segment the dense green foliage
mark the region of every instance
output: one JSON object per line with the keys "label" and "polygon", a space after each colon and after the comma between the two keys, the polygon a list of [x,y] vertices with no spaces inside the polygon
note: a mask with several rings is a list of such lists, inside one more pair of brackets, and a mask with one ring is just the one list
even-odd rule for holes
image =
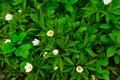
{"label": "dense green foliage", "polygon": [[[94,76],[98,80],[120,80],[120,77],[117,72],[118,68],[120,64],[120,0],[113,0],[109,5],[104,5],[103,0],[0,0],[0,71],[0,75],[5,74],[5,80],[10,80],[8,79],[15,80],[54,80],[94,80],[92,76]],[[31,72],[26,72],[24,66],[25,68],[26,63],[32,64],[33,68]],[[37,46],[33,46],[33,41],[36,37],[40,42]],[[81,73],[76,71],[77,66],[80,66],[84,69]],[[12,14],[12,20],[6,20],[6,14]],[[51,37],[46,34],[50,30],[54,31],[54,35]],[[54,48],[58,50],[58,54],[54,55],[53,52]],[[5,43],[5,39],[10,39],[12,42]],[[48,53],[44,56],[43,56],[46,51]],[[56,65],[58,67],[55,69]],[[113,78],[109,77],[112,76]]]}

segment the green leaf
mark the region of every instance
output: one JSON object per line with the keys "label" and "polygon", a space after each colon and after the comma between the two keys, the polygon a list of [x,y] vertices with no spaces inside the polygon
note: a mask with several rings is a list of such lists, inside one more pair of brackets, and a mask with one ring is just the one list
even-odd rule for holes
{"label": "green leaf", "polygon": [[108,24],[102,24],[101,23],[100,28],[105,29],[110,29],[112,27]]}
{"label": "green leaf", "polygon": [[[114,32],[109,34],[110,38],[114,41],[115,44],[118,44],[117,39],[118,38],[119,41],[119,36],[120,34],[119,30],[118,32],[116,31]],[[117,36],[118,36],[118,37],[117,37]]]}
{"label": "green leaf", "polygon": [[[119,5],[118,7],[114,7],[109,10],[109,12],[115,15],[120,15],[119,10],[120,12],[119,7],[120,9]],[[118,8],[118,9],[117,10],[117,8]]]}
{"label": "green leaf", "polygon": [[66,10],[71,11],[69,12],[73,12],[73,7],[70,5],[65,5]]}
{"label": "green leaf", "polygon": [[109,34],[110,38],[114,41],[115,44],[116,42],[116,33],[111,33]]}
{"label": "green leaf", "polygon": [[114,60],[115,64],[119,64],[120,62],[120,56],[119,55],[115,55],[114,58]]}
{"label": "green leaf", "polygon": [[97,60],[92,60],[88,62],[84,65],[90,65],[95,63],[96,61]]}
{"label": "green leaf", "polygon": [[15,42],[17,42],[19,39],[17,34],[12,34],[11,38],[12,36],[12,41]]}
{"label": "green leaf", "polygon": [[100,63],[99,65],[97,62],[96,67],[98,73],[102,73],[102,66],[101,68]]}
{"label": "green leaf", "polygon": [[72,65],[74,65],[74,64],[70,58],[66,57],[64,57],[65,60]]}
{"label": "green leaf", "polygon": [[22,49],[18,48],[17,50],[16,48],[15,55],[17,56],[24,57],[22,58],[27,58],[29,55],[29,51],[27,50]]}
{"label": "green leaf", "polygon": [[88,39],[90,41],[88,42],[93,42],[95,40],[96,36],[95,34],[91,35],[90,35]]}
{"label": "green leaf", "polygon": [[28,0],[23,0],[23,5],[22,6],[24,11],[26,9],[27,1]]}
{"label": "green leaf", "polygon": [[27,75],[24,80],[37,80],[37,76],[36,73],[32,73],[28,75]]}
{"label": "green leaf", "polygon": [[102,66],[107,66],[109,64],[108,60],[102,59],[97,62]]}
{"label": "green leaf", "polygon": [[74,68],[72,67],[66,69],[62,72],[69,72]]}
{"label": "green leaf", "polygon": [[10,79],[12,80],[16,80],[16,78],[14,77],[12,78]]}
{"label": "green leaf", "polygon": [[41,76],[45,78],[45,76],[43,71],[39,70],[39,72],[41,75]]}
{"label": "green leaf", "polygon": [[24,1],[22,0],[13,0],[13,5],[18,5],[22,3]]}
{"label": "green leaf", "polygon": [[116,52],[116,54],[120,56],[120,50],[119,48]]}
{"label": "green leaf", "polygon": [[90,48],[85,48],[86,50],[89,54],[90,55],[93,57],[97,56],[96,55]]}
{"label": "green leaf", "polygon": [[[65,46],[68,48],[76,46],[79,42],[80,41],[73,41],[75,42],[69,41],[67,45]],[[78,50],[77,49],[77,51],[78,51]]]}
{"label": "green leaf", "polygon": [[14,43],[10,43],[12,42],[6,44],[4,49],[3,50],[3,54],[7,54],[13,52],[15,50]]}
{"label": "green leaf", "polygon": [[[71,75],[70,80],[75,80],[77,76],[77,73],[72,73],[72,77]],[[74,70],[74,69],[73,68],[73,70]]]}
{"label": "green leaf", "polygon": [[48,10],[47,13],[47,17],[52,18],[54,18],[55,17],[54,12],[55,14],[55,10]]}
{"label": "green leaf", "polygon": [[18,45],[19,44],[21,44],[24,39],[26,35],[26,33],[25,32],[21,32],[19,35]]}
{"label": "green leaf", "polygon": [[102,42],[108,43],[112,44],[110,43],[114,43],[113,42],[110,38],[105,35],[104,35],[100,37]]}
{"label": "green leaf", "polygon": [[55,48],[51,45],[49,44],[48,44],[45,46],[45,50],[51,50]]}
{"label": "green leaf", "polygon": [[39,26],[40,26],[40,22],[38,18],[33,14],[30,14],[30,18]]}
{"label": "green leaf", "polygon": [[106,17],[105,19],[108,24],[110,22],[110,18],[108,13],[107,12]]}
{"label": "green leaf", "polygon": [[119,77],[118,75],[117,80],[120,80],[120,76]]}
{"label": "green leaf", "polygon": [[29,44],[23,44],[23,45],[16,49],[15,54],[17,56],[24,57],[22,58],[27,58],[29,55],[29,50],[32,46]]}
{"label": "green leaf", "polygon": [[30,49],[31,48],[33,47],[29,44],[24,44],[19,48],[26,50]]}
{"label": "green leaf", "polygon": [[57,58],[58,66],[59,66],[61,71],[63,70],[63,65],[64,67],[63,62],[60,56]]}
{"label": "green leaf", "polygon": [[78,33],[74,33],[73,36],[75,39],[81,41],[79,42],[83,42],[83,40],[82,35]]}
{"label": "green leaf", "polygon": [[112,46],[108,48],[107,51],[107,57],[111,57],[115,54],[116,50],[116,47],[114,46]]}
{"label": "green leaf", "polygon": [[24,61],[20,63],[20,71],[23,72],[25,71],[25,68],[24,68],[27,62],[25,61]]}
{"label": "green leaf", "polygon": [[103,78],[106,80],[110,80],[109,76],[109,72],[107,70],[103,70],[103,74],[102,72],[103,76]]}
{"label": "green leaf", "polygon": [[77,3],[78,0],[68,0],[67,4],[73,4]]}
{"label": "green leaf", "polygon": [[19,35],[15,34],[15,33],[11,35],[12,41],[16,43],[17,42],[19,44],[21,44],[23,40],[26,35],[26,33],[25,32],[21,32]]}
{"label": "green leaf", "polygon": [[73,53],[79,53],[78,49],[74,48],[66,48],[68,49],[64,49],[66,50]]}
{"label": "green leaf", "polygon": [[85,18],[90,16],[97,12],[98,11],[97,8],[93,7],[85,7],[82,9],[86,12],[84,13],[85,15],[84,16]]}
{"label": "green leaf", "polygon": [[94,67],[90,65],[85,67],[87,68],[85,69],[89,69],[91,71],[96,71],[96,67],[95,69]]}
{"label": "green leaf", "polygon": [[83,33],[82,32],[87,30],[87,27],[80,27],[77,32],[79,33]]}
{"label": "green leaf", "polygon": [[118,35],[117,38],[117,42],[120,46],[120,35]]}
{"label": "green leaf", "polygon": [[18,67],[14,66],[12,65],[18,65],[19,61],[20,60],[15,57],[10,57],[12,58],[8,58],[8,65],[14,68],[15,69]]}
{"label": "green leaf", "polygon": [[97,12],[96,15],[96,21],[99,22],[100,18],[100,13]]}
{"label": "green leaf", "polygon": [[40,24],[41,28],[45,30],[46,31],[47,31],[47,27],[46,29],[45,24],[44,14],[41,10],[39,18],[40,20]]}
{"label": "green leaf", "polygon": [[69,41],[69,35],[67,35],[65,39],[65,44],[66,46]]}
{"label": "green leaf", "polygon": [[52,74],[52,76],[51,80],[55,80],[54,79],[56,75],[56,72]]}

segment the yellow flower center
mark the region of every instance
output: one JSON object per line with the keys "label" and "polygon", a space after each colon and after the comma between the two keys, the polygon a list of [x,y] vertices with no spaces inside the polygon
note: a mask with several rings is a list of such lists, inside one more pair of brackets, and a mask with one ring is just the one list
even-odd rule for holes
{"label": "yellow flower center", "polygon": [[28,66],[28,70],[32,70],[32,66]]}
{"label": "yellow flower center", "polygon": [[54,32],[50,31],[49,34],[52,35],[53,33]]}
{"label": "yellow flower center", "polygon": [[79,72],[81,69],[81,67],[78,67]]}

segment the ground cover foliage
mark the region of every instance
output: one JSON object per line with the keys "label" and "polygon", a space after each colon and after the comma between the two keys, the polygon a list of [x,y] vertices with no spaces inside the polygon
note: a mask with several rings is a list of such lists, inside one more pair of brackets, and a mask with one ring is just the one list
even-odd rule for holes
{"label": "ground cover foliage", "polygon": [[120,80],[120,0],[113,0],[106,4],[103,0],[0,0],[0,80],[58,80]]}

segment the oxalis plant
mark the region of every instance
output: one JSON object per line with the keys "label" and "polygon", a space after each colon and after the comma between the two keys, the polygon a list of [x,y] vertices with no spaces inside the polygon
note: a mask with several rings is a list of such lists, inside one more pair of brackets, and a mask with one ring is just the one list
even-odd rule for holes
{"label": "oxalis plant", "polygon": [[0,0],[0,80],[120,80],[120,0]]}

